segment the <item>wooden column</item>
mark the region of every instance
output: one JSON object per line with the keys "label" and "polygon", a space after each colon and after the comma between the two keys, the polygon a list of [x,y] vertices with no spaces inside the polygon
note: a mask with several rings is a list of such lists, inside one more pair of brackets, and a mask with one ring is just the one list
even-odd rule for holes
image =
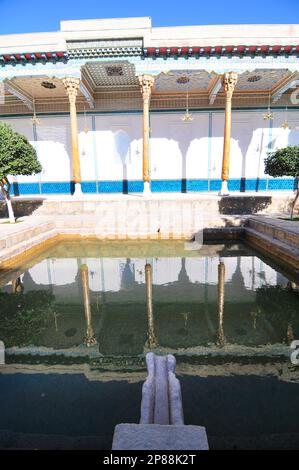
{"label": "wooden column", "polygon": [[88,272],[88,268],[86,264],[80,265],[82,288],[83,296],[84,308],[86,323],[86,335],[84,341],[88,348],[89,347],[96,345],[97,341],[95,337],[92,325],[91,309],[90,304],[90,294],[89,289]]}
{"label": "wooden column", "polygon": [[148,330],[148,335],[147,342],[146,346],[150,349],[152,349],[158,346],[157,337],[156,339],[154,320],[153,308],[152,285],[152,266],[148,262],[145,266],[146,291],[147,305]]}
{"label": "wooden column", "polygon": [[226,97],[225,108],[225,114],[224,137],[223,152],[222,173],[221,177],[222,179],[222,183],[220,193],[220,195],[229,195],[228,188],[229,171],[230,157],[230,147],[231,133],[232,119],[231,115],[232,99],[233,92],[238,78],[238,74],[234,72],[225,73],[222,77],[222,84],[224,88]]}
{"label": "wooden column", "polygon": [[218,267],[218,334],[217,341],[218,345],[223,346],[225,342],[224,329],[224,295],[225,273],[225,266],[223,262],[219,262]]}
{"label": "wooden column", "polygon": [[143,195],[150,194],[150,170],[149,147],[150,128],[149,121],[149,109],[151,93],[151,90],[154,83],[154,77],[150,75],[144,75],[139,77],[140,88],[143,99],[143,172],[144,190]]}
{"label": "wooden column", "polygon": [[73,180],[75,187],[74,196],[82,195],[81,184],[81,177],[80,158],[79,153],[78,132],[77,119],[76,104],[76,100],[80,84],[80,78],[68,77],[62,80],[65,88],[68,95],[70,107],[70,114],[71,134],[72,156],[72,162]]}

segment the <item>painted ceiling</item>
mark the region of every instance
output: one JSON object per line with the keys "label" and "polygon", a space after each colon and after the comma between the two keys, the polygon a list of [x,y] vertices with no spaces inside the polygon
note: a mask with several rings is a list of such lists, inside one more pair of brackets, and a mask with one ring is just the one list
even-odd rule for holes
{"label": "painted ceiling", "polygon": [[[22,77],[13,79],[9,82],[30,97],[36,99],[46,99],[54,97],[66,97],[66,92],[63,84],[60,79],[47,77]],[[79,94],[80,97],[80,91]]]}
{"label": "painted ceiling", "polygon": [[246,72],[238,76],[238,81],[236,87],[236,91],[251,91],[256,90],[265,91],[270,90],[282,80],[291,74],[287,69],[278,69],[273,70],[269,69],[257,69],[252,72]]}
{"label": "painted ceiling", "polygon": [[[87,84],[91,98],[96,91],[103,89],[138,89],[139,84],[134,65],[125,60],[120,61],[88,62],[82,69],[82,77],[83,83]],[[173,94],[185,94],[189,92],[207,95],[213,92],[218,78],[217,74],[201,70],[190,71],[186,70],[171,70],[166,73],[161,73],[155,77],[155,82],[152,95]],[[66,99],[67,95],[61,80],[54,77],[39,76],[35,77],[28,76],[11,79],[9,82],[13,88],[5,90],[6,97],[14,95],[15,100],[19,99],[20,91],[25,97],[25,102],[28,96],[29,100],[35,99],[47,101],[53,99]],[[239,76],[235,91],[243,93],[249,92],[269,92],[283,84],[292,74],[286,69],[257,69],[252,72],[245,72]],[[79,90],[78,98],[83,99],[83,94]]]}
{"label": "painted ceiling", "polygon": [[123,87],[134,86],[138,85],[138,78],[136,77],[134,64],[133,65],[126,61],[114,62],[109,61],[105,62],[91,62],[86,64],[83,69],[88,78],[94,88],[99,87]]}
{"label": "painted ceiling", "polygon": [[182,70],[180,71],[172,71],[158,75],[155,80],[154,91],[158,93],[185,93],[189,91],[196,92],[203,92],[207,90],[215,74],[206,72],[205,70],[189,71]]}

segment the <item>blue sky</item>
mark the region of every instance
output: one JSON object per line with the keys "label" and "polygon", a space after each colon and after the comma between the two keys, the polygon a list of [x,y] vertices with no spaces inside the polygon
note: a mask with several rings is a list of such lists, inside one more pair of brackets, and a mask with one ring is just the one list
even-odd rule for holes
{"label": "blue sky", "polygon": [[153,26],[162,26],[214,24],[279,23],[299,23],[299,0],[284,0],[280,3],[273,0],[207,0],[203,1],[199,0],[122,0],[83,0],[79,2],[75,0],[0,0],[0,34],[46,31],[58,31],[60,20],[146,16],[151,16]]}

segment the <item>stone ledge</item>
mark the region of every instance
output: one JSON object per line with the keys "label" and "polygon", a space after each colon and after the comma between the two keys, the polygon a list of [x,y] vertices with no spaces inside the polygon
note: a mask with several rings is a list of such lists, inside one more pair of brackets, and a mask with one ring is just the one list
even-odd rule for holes
{"label": "stone ledge", "polygon": [[181,425],[133,424],[123,424],[116,425],[113,438],[112,450],[209,450],[208,442],[205,428],[200,426],[186,425]]}
{"label": "stone ledge", "polygon": [[274,258],[275,262],[293,269],[298,273],[299,269],[299,250],[293,246],[265,234],[257,231],[249,227],[246,227],[245,232],[245,240],[249,243],[254,247],[260,250],[272,258]]}

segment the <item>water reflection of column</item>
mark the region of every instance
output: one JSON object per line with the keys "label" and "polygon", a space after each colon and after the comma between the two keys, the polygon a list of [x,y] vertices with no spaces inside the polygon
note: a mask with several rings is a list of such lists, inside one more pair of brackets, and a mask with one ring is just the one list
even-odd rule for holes
{"label": "water reflection of column", "polygon": [[151,349],[158,346],[157,337],[156,339],[154,320],[153,308],[152,285],[152,265],[148,263],[145,266],[146,291],[147,307],[148,329],[147,347]]}
{"label": "water reflection of column", "polygon": [[219,262],[218,267],[218,322],[219,320],[218,332],[217,343],[221,346],[223,346],[225,342],[224,329],[224,290],[225,270],[225,266],[223,262]]}
{"label": "water reflection of column", "polygon": [[92,326],[91,310],[90,305],[90,297],[88,277],[88,268],[86,264],[80,266],[82,286],[83,298],[86,323],[86,336],[83,342],[89,347],[93,346],[97,343]]}
{"label": "water reflection of column", "polygon": [[290,345],[295,338],[294,335],[294,333],[291,321],[289,321],[287,327],[287,331],[286,336],[287,344]]}
{"label": "water reflection of column", "polygon": [[12,289],[13,293],[23,293],[24,289],[24,287],[21,281],[20,277],[17,278],[12,280]]}

